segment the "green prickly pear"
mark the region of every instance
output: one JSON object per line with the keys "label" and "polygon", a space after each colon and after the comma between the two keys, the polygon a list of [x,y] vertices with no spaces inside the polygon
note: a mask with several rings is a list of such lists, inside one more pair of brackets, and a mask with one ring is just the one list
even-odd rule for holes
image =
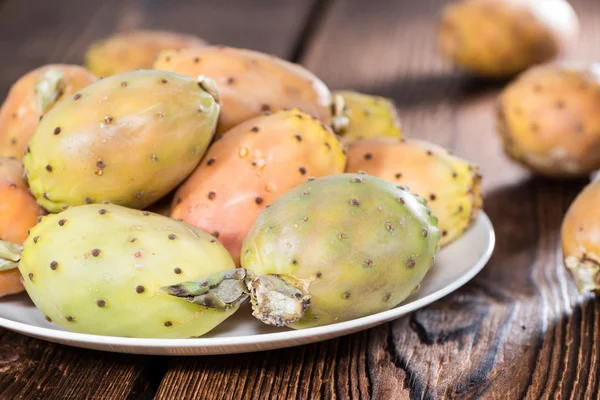
{"label": "green prickly pear", "polygon": [[24,159],[24,164],[32,192],[43,207],[52,212],[60,211],[64,206],[97,203],[105,200],[118,204],[135,208],[143,208],[155,202],[176,187],[197,165],[211,141],[219,114],[218,96],[213,82],[202,77],[199,81],[169,72],[141,70],[112,76],[98,81],[58,104],[42,119],[30,143],[30,148]]}
{"label": "green prickly pear", "polygon": [[[400,303],[416,289],[431,266],[439,246],[440,233],[437,224],[437,219],[425,205],[425,200],[411,194],[403,187],[376,177],[360,174],[339,174],[313,180],[294,188],[277,199],[261,213],[243,243],[241,264],[247,271],[247,282],[251,295],[255,316],[267,324],[303,328],[329,324],[357,318],[390,309]],[[188,283],[166,289],[175,296],[189,297],[194,295],[193,285]]]}
{"label": "green prickly pear", "polygon": [[[213,237],[184,223],[151,213],[108,204],[71,207],[61,213],[44,217],[40,224],[34,227],[21,252],[18,246],[0,242],[0,259],[18,264],[27,292],[35,304],[48,320],[76,332],[115,336],[175,338],[197,337],[209,331],[235,312],[240,302],[246,299],[243,270],[232,270],[234,263],[226,249]],[[183,278],[198,279],[208,276],[197,289],[201,294],[194,299],[194,304],[182,301],[159,291],[162,286],[177,283]]]}

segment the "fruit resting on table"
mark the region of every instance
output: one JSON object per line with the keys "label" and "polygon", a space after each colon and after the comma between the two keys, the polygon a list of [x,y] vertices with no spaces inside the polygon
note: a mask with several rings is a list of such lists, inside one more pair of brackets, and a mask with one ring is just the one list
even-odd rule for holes
{"label": "fruit resting on table", "polygon": [[101,77],[105,77],[124,72],[128,72],[138,69],[150,69],[158,53],[166,49],[180,49],[194,47],[202,47],[208,45],[205,41],[193,35],[156,30],[142,30],[115,34],[105,39],[92,44],[88,49],[85,55],[85,64],[92,72]]}
{"label": "fruit resting on table", "polygon": [[600,64],[558,64],[535,67],[521,75],[502,92],[498,105],[498,128],[508,155],[538,174],[551,177],[573,177],[586,175],[600,167]]}
{"label": "fruit resting on table", "polygon": [[212,89],[205,79],[199,82],[191,78],[164,71],[141,70],[111,76],[89,85],[70,98],[60,103],[42,119],[30,143],[30,150],[23,160],[31,189],[40,204],[49,211],[58,212],[65,206],[99,203],[105,200],[130,207],[143,208],[157,201],[181,183],[194,169],[205,152],[212,138],[219,113],[219,106]]}
{"label": "fruit resting on table", "polygon": [[364,172],[390,181],[408,187],[411,192],[426,198],[433,213],[438,217],[441,234],[440,246],[445,246],[463,234],[475,220],[482,206],[482,197],[480,187],[481,176],[479,175],[477,166],[453,155],[441,147],[421,140],[406,139],[376,138],[352,143],[349,148],[346,172]]}
{"label": "fruit resting on table", "polygon": [[[250,297],[256,317],[267,324],[300,328],[329,324],[369,315],[395,307],[417,288],[431,266],[438,248],[463,234],[482,207],[477,168],[430,143],[403,139],[393,100],[346,90],[333,95],[321,80],[302,67],[256,51],[213,46],[201,47],[203,41],[175,34],[139,32],[113,36],[89,50],[87,63],[97,74],[112,75],[99,80],[82,67],[53,65],[30,72],[13,87],[0,113],[0,152],[16,159],[0,159],[0,297],[24,289],[48,320],[73,331],[103,335],[168,338],[184,338],[204,335],[235,312],[241,302]],[[161,51],[153,70],[119,71],[148,65],[150,57],[172,39],[170,46],[191,48]],[[408,191],[406,184],[430,202]],[[51,212],[35,225],[38,216]],[[170,217],[149,213],[148,208]],[[372,174],[347,174],[364,170]]]}
{"label": "fruit resting on table", "polygon": [[76,92],[96,80],[95,76],[84,68],[76,65],[51,64],[36,69],[19,78],[12,86],[0,110],[0,157],[12,157],[20,160],[24,155],[30,139],[33,135],[39,123],[41,117],[51,110],[56,103],[71,96]]}
{"label": "fruit resting on table", "polygon": [[579,30],[579,24],[577,16],[568,2],[563,0],[461,0],[450,4],[443,10],[438,32],[438,42],[442,54],[456,65],[474,74],[492,78],[510,77],[534,65],[549,61],[560,55],[567,46],[575,41]]}
{"label": "fruit resting on table", "polygon": [[[6,158],[0,158],[0,239],[14,243],[21,244],[28,237],[28,229],[35,226],[38,216],[42,215],[42,209],[37,204],[33,196],[29,194],[27,184],[23,177],[23,170],[19,161]],[[20,272],[14,269],[5,271],[1,270],[2,263],[0,260],[0,297],[24,291],[20,279]]]}
{"label": "fruit resting on table", "polygon": [[174,284],[184,279],[198,279],[235,268],[233,260],[224,247],[212,236],[188,225],[159,215],[109,204],[72,207],[58,214],[45,216],[40,224],[33,228],[20,256],[19,269],[24,278],[24,285],[31,299],[48,320],[76,332],[116,336],[176,338],[199,336],[209,331],[235,312],[239,304],[247,296],[240,289],[232,288],[229,292],[205,291],[204,303],[210,307],[188,303],[157,291],[162,286]]}
{"label": "fruit resting on table", "polygon": [[370,95],[351,91],[340,91],[333,94],[342,97],[349,123],[348,125],[341,129],[339,133],[347,143],[362,139],[377,137],[391,137],[398,138],[402,137],[402,133],[400,125],[400,120],[397,114],[396,108],[392,100],[383,97]]}
{"label": "fruit resting on table", "polygon": [[566,267],[570,270],[575,281],[580,291],[593,291],[600,294],[600,181],[595,180],[586,187],[578,196],[572,204],[563,220],[561,233],[563,254]]}
{"label": "fruit resting on table", "polygon": [[214,233],[230,252],[237,265],[243,240],[261,211],[280,195],[311,178],[345,172],[346,157],[341,145],[333,132],[321,122],[298,110],[290,110],[257,117],[238,125],[213,144],[200,165],[175,194],[170,217],[181,218],[204,231]]}
{"label": "fruit resting on table", "polygon": [[154,68],[191,76],[195,78],[199,75],[205,75],[215,80],[219,88],[222,106],[217,133],[221,135],[240,123],[257,116],[266,111],[276,111],[283,108],[298,108],[328,124],[332,123],[337,128],[345,125],[345,117],[338,115],[332,115],[332,97],[328,88],[319,78],[303,67],[270,55],[254,51],[220,46],[210,46],[202,48],[192,48],[179,51],[162,51],[154,64]]}

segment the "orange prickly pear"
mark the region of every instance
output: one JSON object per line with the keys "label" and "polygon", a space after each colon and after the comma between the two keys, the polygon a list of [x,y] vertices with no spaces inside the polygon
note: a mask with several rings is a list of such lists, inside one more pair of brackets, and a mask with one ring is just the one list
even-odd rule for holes
{"label": "orange prickly pear", "polygon": [[577,197],[570,207],[562,222],[562,246],[565,265],[571,272],[578,287],[581,292],[592,291],[600,293],[600,206],[600,181],[596,180],[589,184]]}
{"label": "orange prickly pear", "polygon": [[296,110],[278,112],[249,120],[235,127],[213,144],[196,170],[176,193],[173,205],[172,218],[181,218],[189,223],[215,235],[231,253],[237,264],[242,241],[260,212],[280,195],[310,178],[343,172],[346,160],[342,147],[334,134],[323,124],[309,115]]}
{"label": "orange prickly pear", "polygon": [[400,122],[395,106],[392,100],[383,97],[364,94],[351,91],[340,91],[333,94],[338,95],[343,99],[347,117],[349,121],[347,126],[340,130],[339,134],[342,136],[345,142],[352,142],[357,140],[375,137],[394,137],[398,138],[402,137]]}
{"label": "orange prickly pear", "polygon": [[[35,198],[29,194],[26,182],[22,177],[24,172],[19,161],[6,158],[0,158],[0,240],[5,240],[13,243],[20,244],[24,242],[28,235],[28,230],[35,225],[37,218],[44,212],[36,203]],[[23,290],[18,270],[12,270],[2,271],[2,266],[0,261],[0,297],[20,292]]]}
{"label": "orange prickly pear", "polygon": [[332,117],[332,96],[326,85],[313,74],[301,66],[283,60],[276,57],[255,51],[218,46],[210,46],[202,48],[192,48],[179,51],[164,51],[160,53],[154,65],[155,69],[165,70],[191,76],[206,75],[217,82],[221,96],[222,108],[217,133],[223,133],[244,121],[257,116],[266,111],[274,111],[284,108],[297,108],[328,123],[332,122],[337,126],[343,124],[344,118],[340,116]]}
{"label": "orange prickly pear", "polygon": [[582,176],[600,168],[600,78],[600,64],[583,65],[571,64],[560,64],[535,67],[521,75],[502,92],[498,106],[499,132],[503,140],[505,149],[509,156],[538,174],[556,178]]}
{"label": "orange prickly pear", "polygon": [[438,34],[439,47],[444,55],[455,64],[472,73],[487,77],[496,78],[509,77],[521,72],[534,65],[549,61],[557,57],[577,37],[579,25],[578,18],[570,4],[564,0],[462,0],[448,5],[443,11]]}
{"label": "orange prickly pear", "polygon": [[471,224],[482,207],[482,198],[480,188],[481,177],[476,166],[451,154],[446,150],[436,145],[421,140],[407,139],[376,138],[351,143],[348,153],[347,172],[363,171],[367,173],[407,187],[413,192],[427,199],[429,207],[439,219],[439,226],[442,235],[440,245],[444,246],[459,237]]}
{"label": "orange prickly pear", "polygon": [[53,107],[56,103],[95,81],[96,77],[84,68],[76,65],[68,65],[55,64],[44,66],[34,70],[21,77],[11,88],[7,97],[0,111],[0,157],[10,157],[22,160],[30,139],[34,133],[41,117]]}
{"label": "orange prickly pear", "polygon": [[99,76],[105,77],[116,74],[141,69],[150,69],[156,56],[161,50],[171,49],[175,50],[185,48],[206,46],[205,41],[193,35],[157,30],[140,30],[115,34],[92,44],[87,51],[85,57],[85,65],[93,72]]}

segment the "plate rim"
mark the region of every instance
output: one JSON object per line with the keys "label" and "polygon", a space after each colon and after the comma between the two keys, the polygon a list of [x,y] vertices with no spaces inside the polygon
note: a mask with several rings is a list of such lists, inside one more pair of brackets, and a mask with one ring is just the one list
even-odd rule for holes
{"label": "plate rim", "polygon": [[58,330],[37,326],[0,317],[0,327],[22,334],[53,342],[63,343],[68,342],[72,346],[77,347],[75,343],[99,346],[111,346],[112,350],[107,351],[119,352],[119,347],[128,347],[152,349],[176,348],[191,349],[195,348],[212,349],[228,347],[236,347],[269,343],[298,341],[310,337],[326,336],[331,337],[341,336],[346,332],[357,332],[362,326],[366,329],[393,320],[430,304],[457,290],[471,280],[487,265],[494,251],[496,240],[495,230],[489,216],[482,210],[477,219],[482,219],[487,228],[488,238],[487,246],[478,261],[463,275],[450,284],[422,298],[386,311],[355,319],[327,325],[303,329],[244,336],[232,336],[211,338],[133,338],[88,334]]}

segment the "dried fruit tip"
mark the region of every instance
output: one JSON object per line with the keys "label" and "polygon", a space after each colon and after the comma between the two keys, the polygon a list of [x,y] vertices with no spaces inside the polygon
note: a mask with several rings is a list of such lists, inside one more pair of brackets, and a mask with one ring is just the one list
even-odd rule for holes
{"label": "dried fruit tip", "polygon": [[195,281],[190,281],[170,286],[163,287],[159,289],[159,293],[165,293],[182,299],[191,303],[223,311],[236,307],[246,299],[249,295],[247,290],[245,281],[246,277],[246,270],[240,268],[213,274],[204,279]]}
{"label": "dried fruit tip", "polygon": [[61,70],[52,68],[45,72],[38,81],[35,86],[35,90],[37,106],[37,110],[40,115],[43,115],[57,100],[63,93],[65,88],[64,75]]}
{"label": "dried fruit tip", "polygon": [[4,241],[0,241],[0,272],[9,270],[17,268],[19,262],[21,257],[21,252],[23,251],[23,247],[19,245]]}
{"label": "dried fruit tip", "polygon": [[583,253],[581,254],[570,255],[565,258],[565,265],[570,271],[575,281],[577,287],[581,293],[590,292],[600,293],[600,264],[595,260],[590,258],[588,254]]}
{"label": "dried fruit tip", "polygon": [[215,81],[203,75],[199,75],[197,81],[199,86],[209,94],[213,97],[217,104],[220,104],[220,96],[218,88]]}
{"label": "dried fruit tip", "polygon": [[345,105],[344,98],[340,95],[333,95],[332,112],[332,119],[331,126],[335,133],[339,133],[343,132],[350,122]]}
{"label": "dried fruit tip", "polygon": [[253,315],[266,324],[282,327],[286,326],[301,319],[311,303],[308,292],[309,280],[302,280],[286,275],[263,275],[247,280],[248,288],[251,293],[251,299],[253,310]]}

